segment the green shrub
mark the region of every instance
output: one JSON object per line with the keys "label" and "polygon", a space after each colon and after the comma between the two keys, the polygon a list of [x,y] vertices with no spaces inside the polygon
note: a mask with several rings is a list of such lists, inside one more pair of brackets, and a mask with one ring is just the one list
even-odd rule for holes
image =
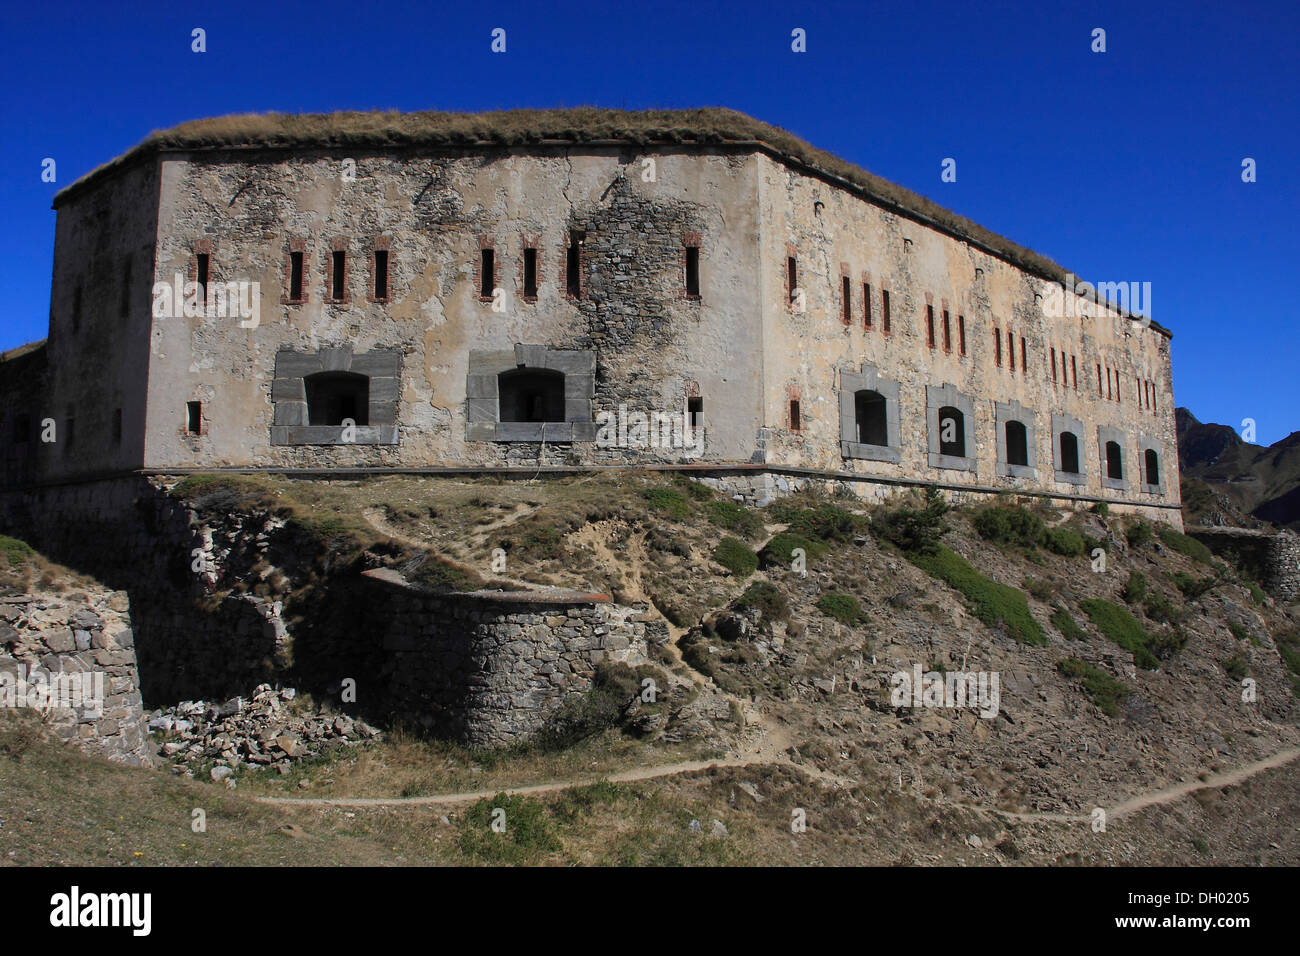
{"label": "green shrub", "polygon": [[732,574],[738,577],[746,577],[754,572],[758,568],[759,562],[758,555],[747,545],[738,539],[730,537],[724,537],[717,546],[714,552],[714,560]]}
{"label": "green shrub", "polygon": [[1130,548],[1139,548],[1149,543],[1153,537],[1153,529],[1149,523],[1139,519],[1128,524],[1125,534]]}
{"label": "green shrub", "polygon": [[1160,592],[1151,591],[1143,603],[1143,609],[1147,617],[1153,621],[1174,624],[1181,622],[1186,618],[1187,612],[1180,607],[1173,604]]}
{"label": "green shrub", "polygon": [[1294,693],[1300,698],[1300,628],[1291,627],[1273,634],[1274,642],[1284,663],[1289,671]]}
{"label": "green shrub", "polygon": [[950,509],[936,488],[930,486],[925,489],[925,505],[919,509],[905,506],[878,512],[872,523],[872,529],[879,537],[891,542],[907,554],[928,555],[937,554],[940,548],[939,540],[948,530],[943,518]]}
{"label": "green shrub", "polygon": [[1221,662],[1221,664],[1228,676],[1235,681],[1239,681],[1247,675],[1248,671],[1248,667],[1245,661],[1239,655],[1235,655]]}
{"label": "green shrub", "polygon": [[26,542],[4,535],[0,535],[0,552],[5,556],[8,566],[17,567],[29,560],[35,555],[35,551]]}
{"label": "green shrub", "polygon": [[704,483],[697,481],[683,478],[680,482],[680,486],[684,489],[686,494],[691,498],[698,501],[709,501],[715,499],[716,495],[714,489]]}
{"label": "green shrub", "polygon": [[1053,611],[1050,621],[1062,636],[1070,640],[1085,640],[1087,636],[1086,632],[1080,627],[1066,608],[1058,605]]}
{"label": "green shrub", "polygon": [[856,529],[856,524],[853,514],[838,506],[827,502],[811,508],[807,508],[789,514],[785,520],[789,525],[788,530],[796,534],[830,543],[851,540]]}
{"label": "green shrub", "polygon": [[1022,582],[1022,588],[1032,596],[1041,601],[1047,601],[1056,593],[1056,586],[1050,582],[1030,577],[1025,577]]}
{"label": "green shrub", "polygon": [[1045,528],[1043,534],[1043,543],[1048,549],[1057,554],[1069,557],[1079,556],[1085,554],[1085,540],[1083,536],[1072,529],[1065,527],[1056,527],[1054,528]]}
{"label": "green shrub", "polygon": [[1001,622],[1012,636],[1025,643],[1040,645],[1047,643],[1047,638],[1038,622],[1030,613],[1024,593],[1017,589],[995,582],[979,573],[957,553],[941,545],[936,545],[937,551],[932,554],[913,554],[908,557],[916,565],[960,592],[971,602],[975,616],[991,627]]}
{"label": "green shrub", "polygon": [[762,523],[758,515],[750,509],[733,501],[724,499],[715,499],[707,503],[705,509],[708,519],[714,524],[725,529],[733,531],[745,538],[752,538],[762,530]]}
{"label": "green shrub", "polygon": [[1139,621],[1125,609],[1109,601],[1101,599],[1088,599],[1080,602],[1080,607],[1089,617],[1093,623],[1109,640],[1132,653],[1136,664],[1145,669],[1155,670],[1160,664],[1151,650],[1152,638],[1143,628]]}
{"label": "green shrub", "polygon": [[1127,604],[1133,604],[1140,603],[1146,596],[1148,592],[1148,583],[1141,571],[1133,570],[1120,594]]}
{"label": "green shrub", "polygon": [[1102,517],[1105,517],[1109,515],[1109,508],[1107,502],[1102,501],[1094,504],[1090,509],[1092,513]]}
{"label": "green shrub", "polygon": [[992,505],[976,510],[972,517],[973,525],[981,537],[994,542],[1029,547],[1037,546],[1042,540],[1045,528],[1042,520],[1039,516],[1024,508],[998,505]]}
{"label": "green shrub", "polygon": [[808,564],[825,554],[828,546],[818,540],[813,540],[791,531],[785,531],[776,535],[764,546],[759,555],[760,565],[765,569],[778,568],[789,569],[793,562],[793,551],[798,548],[805,552],[805,559]]}
{"label": "green shrub", "polygon": [[1059,671],[1066,677],[1080,680],[1085,693],[1107,716],[1116,717],[1120,711],[1119,704],[1131,693],[1128,687],[1105,671],[1076,658],[1071,657],[1059,661],[1057,665]]}
{"label": "green shrub", "polygon": [[789,615],[788,600],[782,592],[769,582],[763,581],[752,582],[742,595],[733,604],[738,610],[751,608],[759,610],[764,620],[787,620]]}
{"label": "green shrub", "polygon": [[1265,605],[1267,598],[1266,594],[1258,586],[1251,582],[1245,582],[1245,586],[1249,590],[1252,602],[1257,605]]}
{"label": "green shrub", "polygon": [[690,511],[689,503],[682,492],[669,488],[653,488],[642,491],[642,497],[655,509],[665,512],[671,517],[678,520],[686,518]]}
{"label": "green shrub", "polygon": [[836,592],[831,592],[821,596],[816,603],[816,607],[825,614],[847,625],[854,625],[860,622],[864,616],[858,599],[853,595]]}
{"label": "green shrub", "polygon": [[1173,572],[1171,578],[1180,591],[1190,600],[1196,600],[1215,587],[1219,582],[1216,577],[1208,576],[1199,579],[1183,572]]}
{"label": "green shrub", "polygon": [[1199,562],[1208,565],[1213,564],[1213,555],[1209,548],[1201,542],[1168,526],[1162,526],[1159,531],[1159,537],[1166,546]]}
{"label": "green shrub", "polygon": [[1245,641],[1252,640],[1253,636],[1247,628],[1236,621],[1230,621],[1227,626],[1234,637],[1237,641]]}

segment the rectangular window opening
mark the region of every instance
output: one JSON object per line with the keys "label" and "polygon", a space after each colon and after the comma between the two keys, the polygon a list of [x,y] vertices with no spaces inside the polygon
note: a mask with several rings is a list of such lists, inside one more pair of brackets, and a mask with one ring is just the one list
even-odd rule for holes
{"label": "rectangular window opening", "polygon": [[209,283],[210,261],[210,256],[206,253],[198,253],[196,256],[196,276],[195,280],[198,286],[199,297],[201,302],[207,303],[207,288]]}
{"label": "rectangular window opening", "polygon": [[946,309],[942,313],[943,343],[944,352],[951,352],[951,333],[949,313]]}
{"label": "rectangular window opening", "polygon": [[966,332],[964,316],[959,314],[958,321],[959,354],[963,357],[967,355]]}
{"label": "rectangular window opening", "polygon": [[995,327],[993,330],[995,342],[995,362],[998,367],[1002,367],[1002,341],[999,328]]}
{"label": "rectangular window opening", "polygon": [[687,399],[687,411],[689,427],[693,429],[703,427],[703,401],[702,397],[691,397]]}
{"label": "rectangular window opening", "polygon": [[300,251],[290,251],[290,266],[289,299],[295,301],[301,301],[303,290],[303,276],[304,254]]}
{"label": "rectangular window opening", "polygon": [[927,325],[926,338],[927,346],[931,349],[935,349],[935,328],[933,307],[930,305],[926,305],[926,327]]}
{"label": "rectangular window opening", "polygon": [[346,255],[344,250],[333,250],[331,260],[332,265],[331,272],[331,298],[336,301],[340,301],[344,298],[345,290],[345,275]]}
{"label": "rectangular window opening", "polygon": [[891,322],[890,293],[888,289],[882,290],[882,331],[885,335],[891,332]]}
{"label": "rectangular window opening", "polygon": [[787,272],[788,300],[792,304],[796,301],[797,285],[797,259],[790,255],[787,259]]}
{"label": "rectangular window opening", "polygon": [[202,405],[201,401],[190,401],[186,403],[186,433],[190,435],[199,435],[201,431]]}
{"label": "rectangular window opening", "polygon": [[582,298],[581,269],[581,252],[585,239],[585,232],[579,231],[571,231],[569,245],[566,255],[566,284],[567,294],[575,299]]}
{"label": "rectangular window opening", "polygon": [[686,249],[685,272],[685,291],[688,296],[700,297],[700,266],[699,247],[689,245]]}
{"label": "rectangular window opening", "polygon": [[1013,332],[1008,329],[1007,346],[1009,365],[1010,370],[1014,371],[1016,367],[1015,348],[1015,344]]}
{"label": "rectangular window opening", "polygon": [[388,299],[388,250],[374,250],[374,298],[379,299]]}
{"label": "rectangular window opening", "polygon": [[480,298],[489,299],[493,297],[495,286],[495,259],[494,248],[482,248],[481,253],[480,286]]}
{"label": "rectangular window opening", "polygon": [[862,291],[864,310],[864,328],[869,330],[872,326],[872,316],[871,289],[869,283],[863,283]]}
{"label": "rectangular window opening", "polygon": [[1054,348],[1050,349],[1051,367],[1051,374],[1053,383],[1056,383],[1058,379],[1057,370],[1056,353]]}
{"label": "rectangular window opening", "polygon": [[1021,335],[1020,340],[1021,368],[1022,375],[1026,373],[1027,369],[1027,351],[1025,338]]}
{"label": "rectangular window opening", "polygon": [[538,261],[536,248],[525,248],[523,263],[524,268],[523,285],[523,293],[526,298],[536,298],[538,294]]}
{"label": "rectangular window opening", "polygon": [[1071,356],[1071,371],[1072,387],[1077,391],[1078,387],[1077,372],[1077,356],[1073,354]]}
{"label": "rectangular window opening", "polygon": [[790,425],[790,430],[796,432],[801,430],[800,400],[795,399],[791,399],[789,403]]}
{"label": "rectangular window opening", "polygon": [[842,321],[844,325],[851,325],[852,320],[851,315],[851,279],[847,276],[842,276]]}

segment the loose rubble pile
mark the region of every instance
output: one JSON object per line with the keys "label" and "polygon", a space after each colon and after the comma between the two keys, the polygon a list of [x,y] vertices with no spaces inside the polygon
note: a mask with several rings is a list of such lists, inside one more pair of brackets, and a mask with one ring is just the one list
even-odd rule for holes
{"label": "loose rubble pile", "polygon": [[293,761],[319,756],[322,752],[379,738],[380,731],[359,719],[344,714],[295,712],[291,705],[297,695],[294,688],[273,689],[268,683],[257,687],[251,699],[236,697],[221,703],[187,701],[149,714],[148,730],[163,735],[160,751],[163,757],[175,762],[174,772],[193,776],[192,765],[213,762],[209,775],[217,781],[233,776],[234,768],[245,763],[251,770],[272,767],[287,774]]}

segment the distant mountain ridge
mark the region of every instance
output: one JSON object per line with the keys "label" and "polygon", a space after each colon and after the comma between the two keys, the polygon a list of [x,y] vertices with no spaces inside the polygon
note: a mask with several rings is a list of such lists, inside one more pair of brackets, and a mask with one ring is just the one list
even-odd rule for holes
{"label": "distant mountain ridge", "polygon": [[1293,432],[1285,438],[1267,447],[1245,442],[1233,428],[1225,425],[1199,422],[1188,409],[1180,407],[1175,411],[1185,517],[1190,524],[1219,524],[1261,527],[1272,524],[1300,530],[1300,432]]}

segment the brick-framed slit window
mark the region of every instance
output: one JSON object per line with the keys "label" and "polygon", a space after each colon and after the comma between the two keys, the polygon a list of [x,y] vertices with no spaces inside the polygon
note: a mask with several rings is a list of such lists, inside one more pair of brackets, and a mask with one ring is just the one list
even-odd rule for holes
{"label": "brick-framed slit window", "polygon": [[872,304],[871,294],[872,295],[870,276],[869,274],[864,273],[862,277],[861,289],[862,293],[863,309],[863,324],[864,330],[870,331],[873,327]]}
{"label": "brick-framed slit window", "polygon": [[538,301],[538,292],[541,280],[540,242],[538,236],[526,235],[521,237],[522,245],[518,266],[520,295],[523,303],[534,304]]}
{"label": "brick-framed slit window", "polygon": [[307,275],[308,245],[304,238],[291,238],[286,241],[284,260],[284,281],[281,299],[281,305],[301,305],[308,301]]}
{"label": "brick-framed slit window", "polygon": [[350,291],[347,275],[348,264],[347,247],[347,239],[336,238],[330,241],[327,263],[327,284],[325,301],[330,304],[348,304]]}
{"label": "brick-framed slit window", "polygon": [[852,294],[853,283],[851,276],[851,269],[848,263],[840,262],[840,306],[841,322],[845,328],[849,328],[853,325]]}
{"label": "brick-framed slit window", "polygon": [[213,280],[213,261],[215,257],[215,245],[213,240],[205,239],[194,242],[193,252],[188,263],[187,280],[199,284],[200,301],[206,305],[207,299],[207,290]]}
{"label": "brick-framed slit window", "polygon": [[889,286],[882,282],[881,294],[882,298],[881,313],[881,331],[883,335],[890,335],[892,331],[891,324],[891,296]]}
{"label": "brick-framed slit window", "polygon": [[683,235],[682,240],[683,247],[682,258],[683,280],[681,290],[681,298],[692,301],[698,301],[702,300],[701,287],[701,255],[702,235],[697,232],[688,232]]}
{"label": "brick-framed slit window", "polygon": [[496,251],[494,237],[490,234],[479,236],[478,245],[479,249],[475,269],[475,286],[478,290],[478,298],[480,302],[493,302],[494,292],[498,285],[497,279],[498,265],[496,259]]}
{"label": "brick-framed slit window", "polygon": [[802,434],[803,428],[803,420],[801,404],[801,389],[796,386],[787,386],[787,429],[793,434]]}
{"label": "brick-framed slit window", "polygon": [[391,299],[391,236],[377,236],[372,240],[370,252],[370,279],[367,300],[373,303],[389,303]]}

